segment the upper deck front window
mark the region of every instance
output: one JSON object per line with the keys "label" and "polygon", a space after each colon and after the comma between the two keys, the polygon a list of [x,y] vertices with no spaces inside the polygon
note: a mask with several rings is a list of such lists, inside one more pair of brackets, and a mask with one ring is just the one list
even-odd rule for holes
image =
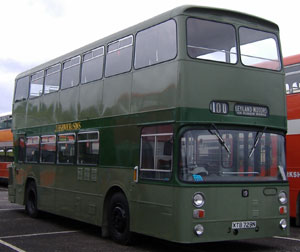
{"label": "upper deck front window", "polygon": [[236,47],[236,41],[235,28],[231,25],[223,23],[212,21],[203,20],[194,18],[188,18],[187,23],[187,45],[188,55],[193,58],[209,60],[234,64],[237,62]]}
{"label": "upper deck front window", "polygon": [[252,29],[244,27],[241,27],[239,30],[240,41],[241,59],[242,63],[247,66],[251,66],[260,68],[264,68],[274,70],[280,70],[281,66],[279,54],[278,43],[276,35],[271,33]]}

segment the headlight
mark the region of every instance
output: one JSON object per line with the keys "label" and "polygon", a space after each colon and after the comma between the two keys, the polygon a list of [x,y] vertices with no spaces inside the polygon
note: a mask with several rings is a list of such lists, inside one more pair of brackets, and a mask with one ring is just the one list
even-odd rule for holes
{"label": "headlight", "polygon": [[287,221],[285,219],[281,219],[280,221],[280,225],[281,229],[285,230],[287,227]]}
{"label": "headlight", "polygon": [[288,199],[286,193],[283,191],[281,191],[278,195],[279,202],[282,204],[286,204],[288,201]]}
{"label": "headlight", "polygon": [[201,224],[198,224],[194,227],[194,231],[197,236],[201,236],[203,234],[204,230],[203,226]]}
{"label": "headlight", "polygon": [[194,206],[198,208],[202,207],[205,203],[205,199],[203,195],[204,194],[199,193],[195,193],[197,194],[194,194],[193,198],[193,202]]}

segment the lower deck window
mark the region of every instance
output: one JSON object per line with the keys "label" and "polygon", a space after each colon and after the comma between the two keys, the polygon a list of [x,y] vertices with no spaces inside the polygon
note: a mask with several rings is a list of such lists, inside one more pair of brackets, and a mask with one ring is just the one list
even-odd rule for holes
{"label": "lower deck window", "polygon": [[56,136],[54,135],[52,136],[42,136],[41,139],[41,162],[44,163],[55,163],[56,157]]}
{"label": "lower deck window", "polygon": [[14,157],[13,148],[11,147],[2,147],[4,148],[0,148],[0,162],[12,162],[14,161]]}
{"label": "lower deck window", "polygon": [[24,137],[20,137],[18,143],[18,162],[24,162],[25,160],[25,141]]}
{"label": "lower deck window", "polygon": [[172,157],[173,147],[173,138],[172,127],[168,125],[167,126],[162,126],[147,127],[143,129],[141,139],[141,158],[140,162],[141,166],[140,171],[140,177],[146,179],[169,180],[171,176],[172,167],[172,163],[173,155]]}
{"label": "lower deck window", "polygon": [[76,140],[75,134],[60,134],[62,135],[58,135],[58,163],[61,164],[73,164],[75,161],[75,138]]}
{"label": "lower deck window", "polygon": [[5,162],[5,149],[4,148],[0,148],[0,162]]}
{"label": "lower deck window", "polygon": [[82,133],[78,133],[78,164],[84,164],[95,165],[98,163],[99,149],[99,133],[97,132],[84,132]]}
{"label": "lower deck window", "polygon": [[14,153],[13,148],[6,148],[6,162],[13,162],[14,160]]}
{"label": "lower deck window", "polygon": [[39,137],[37,136],[33,136],[35,137],[27,137],[26,140],[26,162],[33,163],[37,163],[39,160]]}

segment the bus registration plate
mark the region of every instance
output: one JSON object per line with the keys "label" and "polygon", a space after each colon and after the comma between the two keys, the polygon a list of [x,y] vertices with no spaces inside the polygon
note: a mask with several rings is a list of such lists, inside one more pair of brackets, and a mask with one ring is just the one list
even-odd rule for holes
{"label": "bus registration plate", "polygon": [[232,222],[232,229],[251,229],[256,228],[256,221],[243,221],[239,222]]}

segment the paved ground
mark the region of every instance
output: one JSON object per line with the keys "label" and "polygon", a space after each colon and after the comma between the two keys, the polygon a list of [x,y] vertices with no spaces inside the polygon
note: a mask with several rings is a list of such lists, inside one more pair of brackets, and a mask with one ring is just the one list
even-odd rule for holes
{"label": "paved ground", "polygon": [[115,243],[108,239],[101,238],[101,229],[97,227],[72,220],[45,213],[38,219],[33,219],[27,216],[24,211],[24,207],[9,203],[7,197],[7,188],[0,185],[0,251],[3,252],[65,252],[77,252],[112,251],[149,252],[156,251],[161,252],[165,251],[202,252],[212,252],[223,251],[238,252],[243,251],[250,252],[254,251],[267,252],[289,252],[300,251],[300,228],[292,227],[290,238],[279,238],[257,239],[244,241],[230,242],[224,242],[190,245],[184,245],[167,242],[161,240],[143,236],[139,236],[134,246],[122,246]]}

